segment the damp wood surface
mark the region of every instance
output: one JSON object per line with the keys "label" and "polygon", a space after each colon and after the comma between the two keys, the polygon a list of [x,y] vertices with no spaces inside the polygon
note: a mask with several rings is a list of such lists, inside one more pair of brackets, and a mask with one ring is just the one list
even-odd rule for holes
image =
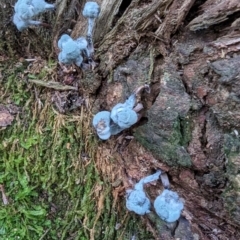
{"label": "damp wood surface", "polygon": [[[63,71],[57,60],[58,53],[57,42],[62,34],[67,33],[75,39],[86,34],[87,21],[82,15],[82,9],[86,1],[66,0],[56,0],[57,7],[54,12],[41,14],[38,18],[49,24],[50,28],[31,28],[19,33],[11,21],[15,1],[2,0],[0,4],[0,82],[0,199],[2,199],[0,213],[0,238],[19,239],[140,239],[201,239],[212,240],[239,239],[240,206],[240,123],[240,5],[238,0],[162,0],[131,0],[98,0],[101,11],[94,30],[95,58],[97,65],[94,70],[84,70],[74,67],[69,73]],[[185,208],[177,225],[169,226],[159,220],[154,211],[149,215],[141,217],[127,211],[125,205],[125,192],[142,178],[155,172],[158,168],[168,173],[171,186],[185,201]],[[124,102],[134,90],[145,83],[150,84],[151,93],[143,93],[141,98],[144,108],[141,120],[131,128],[105,141],[99,140],[92,126],[93,115],[102,110],[109,110],[119,102]],[[152,203],[164,188],[158,183],[146,185],[145,189]]]}

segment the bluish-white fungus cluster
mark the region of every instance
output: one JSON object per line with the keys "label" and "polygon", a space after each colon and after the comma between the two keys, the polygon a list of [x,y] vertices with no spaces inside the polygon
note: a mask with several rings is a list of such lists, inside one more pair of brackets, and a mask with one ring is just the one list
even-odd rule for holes
{"label": "bluish-white fungus cluster", "polygon": [[104,140],[108,139],[111,135],[115,135],[126,129],[130,127],[137,122],[138,118],[137,114],[133,109],[136,100],[136,96],[137,95],[133,94],[124,102],[126,103],[120,103],[114,106],[111,112],[106,111],[102,111],[96,114],[93,119],[93,125],[96,130],[99,137]]}
{"label": "bluish-white fungus cluster", "polygon": [[16,26],[19,31],[21,31],[27,28],[31,25],[38,25],[42,24],[42,22],[33,20],[34,17],[43,12],[47,10],[52,10],[56,7],[54,6],[56,5],[47,3],[43,0],[18,0],[15,5],[14,8],[15,12],[13,18],[13,22]]}
{"label": "bluish-white fungus cluster", "polygon": [[92,33],[94,25],[95,18],[97,18],[99,14],[100,10],[100,9],[99,5],[95,2],[87,2],[84,7],[83,12],[83,16],[87,18],[88,18],[88,28],[87,39],[84,37],[79,37],[78,39],[74,40],[68,35],[67,34],[63,34],[59,40],[58,42],[58,46],[61,51],[58,56],[58,59],[60,63],[66,64],[70,64],[74,63],[78,66],[81,66],[84,59],[85,58],[87,59],[90,64],[94,66],[94,62],[92,61],[92,57],[94,50],[92,38]]}
{"label": "bluish-white fungus cluster", "polygon": [[127,193],[126,206],[128,210],[133,211],[138,214],[141,215],[143,215],[150,212],[150,205],[151,207],[150,201],[146,195],[144,191],[144,184],[154,181],[158,179],[161,173],[161,171],[157,171],[155,174],[148,176],[140,180],[134,187],[135,188],[131,190],[127,190]]}
{"label": "bluish-white fungus cluster", "polygon": [[[128,210],[133,211],[139,215],[143,215],[150,212],[150,208],[151,206],[150,201],[147,197],[142,186],[146,183],[156,180],[161,176],[164,175],[164,181],[169,188],[169,181],[166,173],[162,173],[159,171],[154,174],[146,177],[142,179],[135,185],[133,190],[127,190],[127,197],[126,206]],[[177,221],[179,218],[183,209],[184,205],[182,201],[176,192],[166,189],[164,189],[162,193],[155,199],[154,203],[154,207],[156,212],[161,219],[169,223]]]}
{"label": "bluish-white fungus cluster", "polygon": [[83,57],[89,57],[89,52],[87,48],[87,44],[88,46],[86,39],[83,37],[78,38],[77,40],[73,40],[69,35],[65,34],[63,34],[59,40],[58,43],[58,48],[61,50],[58,56],[59,63],[60,62],[66,64],[70,64],[74,63],[78,66],[82,66],[81,65],[83,61]]}
{"label": "bluish-white fungus cluster", "polygon": [[174,222],[179,219],[182,210],[184,206],[183,202],[181,200],[176,192],[170,190],[164,189],[164,191],[158,196],[154,202],[154,207],[156,212],[161,219],[169,223]]}

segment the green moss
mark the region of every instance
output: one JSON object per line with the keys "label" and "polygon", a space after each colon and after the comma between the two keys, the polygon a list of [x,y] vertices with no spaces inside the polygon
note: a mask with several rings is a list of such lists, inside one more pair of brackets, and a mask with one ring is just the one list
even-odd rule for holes
{"label": "green moss", "polygon": [[[113,207],[113,202],[111,185],[100,176],[95,166],[95,157],[97,146],[97,140],[93,135],[90,126],[86,125],[89,117],[88,112],[83,109],[84,115],[74,115],[65,116],[54,112],[51,106],[51,99],[44,95],[38,95],[45,99],[40,110],[34,99],[33,89],[21,78],[24,68],[12,69],[14,65],[9,65],[4,74],[4,78],[0,86],[0,91],[4,93],[0,98],[3,105],[10,99],[19,106],[21,111],[15,119],[12,125],[1,131],[0,138],[0,183],[4,186],[9,202],[7,206],[0,202],[0,239],[12,240],[17,239],[31,240],[40,239],[58,240],[73,239],[89,240],[92,231],[96,239],[129,239],[124,235],[137,229],[142,232],[139,239],[151,239],[148,232],[144,229],[136,216],[128,217],[124,222],[125,213],[124,199]],[[105,197],[102,206],[102,210],[99,210],[99,200],[94,188],[99,184]],[[122,222],[122,228],[116,231],[115,227],[118,222]],[[86,154],[90,157],[86,160],[80,156]],[[42,72],[41,78],[47,77]],[[45,74],[49,75],[49,70]]]}
{"label": "green moss", "polygon": [[239,157],[240,151],[240,142],[239,138],[233,135],[229,134],[225,134],[224,137],[224,149],[226,156],[227,160],[226,167],[226,177],[229,181],[228,186],[227,186],[222,194],[223,201],[225,207],[228,211],[233,220],[234,221],[238,224],[240,224],[240,207],[239,209],[240,199],[239,195],[240,187],[239,179],[240,169]]}
{"label": "green moss", "polygon": [[139,142],[145,147],[152,152],[155,157],[161,160],[171,166],[180,166],[187,167],[191,166],[191,159],[184,147],[190,140],[190,128],[187,122],[184,123],[184,120],[177,118],[173,125],[173,129],[170,134],[165,132],[160,129],[156,130],[156,128],[149,123],[137,129],[134,135]]}
{"label": "green moss", "polygon": [[192,131],[189,116],[184,117],[186,118],[179,118],[180,126],[181,137],[180,144],[181,145],[186,147],[191,140],[192,136]]}

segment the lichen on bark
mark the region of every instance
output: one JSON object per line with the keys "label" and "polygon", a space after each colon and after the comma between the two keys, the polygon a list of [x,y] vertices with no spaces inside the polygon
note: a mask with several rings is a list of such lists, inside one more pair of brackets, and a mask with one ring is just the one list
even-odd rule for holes
{"label": "lichen on bark", "polygon": [[189,128],[187,117],[188,112],[190,108],[190,99],[181,81],[179,76],[174,69],[170,67],[166,67],[165,71],[161,79],[161,84],[162,88],[153,105],[147,113],[148,123],[138,128],[134,134],[137,140],[141,142],[146,148],[153,152],[154,156],[165,162],[171,166],[178,166],[187,167],[191,166],[191,160],[190,156],[186,150],[186,138],[189,142],[189,132],[186,136],[186,128],[183,127],[184,118],[186,118],[186,122],[185,127]]}
{"label": "lichen on bark", "polygon": [[227,187],[223,193],[222,196],[224,200],[224,204],[229,213],[236,223],[237,225],[240,220],[240,207],[239,209],[240,202],[240,198],[239,194],[240,188],[240,173],[239,175],[240,167],[240,141],[237,132],[233,132],[232,134],[225,134],[224,137],[224,148],[227,162],[226,163],[226,177],[229,179],[229,183]]}

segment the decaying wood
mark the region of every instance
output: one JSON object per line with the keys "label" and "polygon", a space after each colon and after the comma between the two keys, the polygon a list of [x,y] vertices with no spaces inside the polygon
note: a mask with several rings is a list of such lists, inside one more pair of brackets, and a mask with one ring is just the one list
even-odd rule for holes
{"label": "decaying wood", "polygon": [[161,17],[162,19],[165,15],[169,6],[172,2],[172,0],[167,0],[159,1],[155,0],[157,1],[151,1],[153,2],[149,5],[146,5],[146,6],[139,9],[139,13],[138,13],[141,17],[140,19],[139,17],[134,25],[134,29],[138,30],[139,31],[147,29],[147,28],[153,24],[154,20],[156,21],[156,17],[157,15],[158,24],[160,24],[162,22]]}
{"label": "decaying wood", "polygon": [[231,31],[240,30],[240,18],[239,18],[235,20],[231,25],[230,29]]}
{"label": "decaying wood", "polygon": [[159,27],[155,33],[158,36],[163,36],[165,40],[166,39],[169,40],[171,35],[174,34],[182,23],[189,11],[193,5],[195,1],[196,0],[184,0],[178,1],[180,0],[174,0],[172,4],[167,12],[166,16],[163,22]]}
{"label": "decaying wood", "polygon": [[230,15],[239,11],[240,11],[240,2],[237,0],[222,0],[218,1],[212,0],[208,0],[206,3],[201,6],[201,10],[204,13],[194,19],[189,23],[189,30],[194,31],[207,28],[211,26],[222,22],[227,20]]}
{"label": "decaying wood", "polygon": [[[97,22],[95,30],[95,35],[94,33],[95,38],[94,38],[96,42],[100,41],[110,30],[110,29],[114,27],[114,21],[119,13],[119,9],[121,4],[122,4],[123,0],[103,0],[101,4],[101,11],[99,16]],[[103,25],[104,27],[104,28],[102,27]]]}
{"label": "decaying wood", "polygon": [[[171,2],[171,0],[160,1],[160,2],[156,0],[152,2],[143,4],[140,9],[138,6],[140,1],[132,1],[128,8],[126,10],[124,14],[119,20],[112,30],[107,34],[100,43],[100,46],[97,53],[97,57],[99,57],[100,61],[99,69],[101,69],[104,77],[115,68],[114,67],[130,54],[138,45],[139,40],[143,37],[147,35],[152,35],[147,32],[143,34],[139,30],[145,29],[152,23],[152,17],[155,19],[158,27],[159,23],[152,15],[154,13],[159,9],[160,15],[163,15],[163,12],[168,6]],[[138,17],[141,16],[141,18]]]}
{"label": "decaying wood", "polygon": [[231,34],[224,36],[211,43],[213,46],[219,49],[223,49],[225,53],[225,54],[231,52],[236,52],[240,50],[240,34]]}

